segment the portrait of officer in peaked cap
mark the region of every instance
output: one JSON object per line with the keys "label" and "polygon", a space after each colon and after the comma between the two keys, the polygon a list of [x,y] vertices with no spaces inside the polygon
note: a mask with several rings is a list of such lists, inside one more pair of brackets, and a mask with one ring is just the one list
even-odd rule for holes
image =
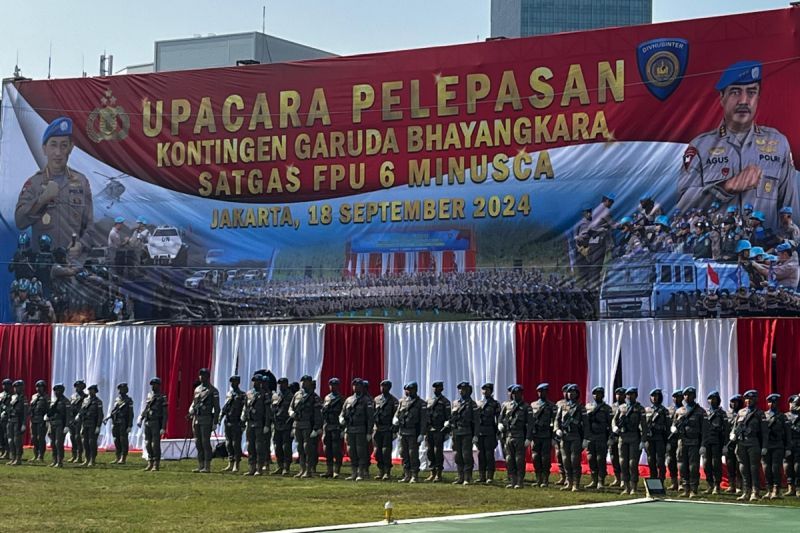
{"label": "portrait of officer in peaked cap", "polygon": [[765,226],[775,229],[779,226],[779,209],[788,206],[798,209],[796,185],[797,177],[788,140],[778,129],[758,124],[756,119],[760,98],[765,89],[763,81],[763,66],[760,61],[738,61],[724,70],[715,86],[718,92],[723,113],[722,121],[716,128],[700,135],[691,141],[683,156],[679,186],[678,209],[684,210],[695,207],[707,209],[714,202],[718,202],[723,210],[729,205],[739,207],[748,204],[765,215]]}
{"label": "portrait of officer in peaked cap", "polygon": [[32,243],[38,243],[41,235],[48,235],[52,241],[52,249],[67,248],[70,244],[74,233],[80,240],[93,220],[93,205],[90,185],[86,176],[68,166],[69,157],[73,148],[73,121],[67,117],[59,117],[51,122],[46,128],[42,137],[42,150],[47,161],[44,167],[26,180],[19,195],[15,210],[15,223],[19,230],[32,229]]}

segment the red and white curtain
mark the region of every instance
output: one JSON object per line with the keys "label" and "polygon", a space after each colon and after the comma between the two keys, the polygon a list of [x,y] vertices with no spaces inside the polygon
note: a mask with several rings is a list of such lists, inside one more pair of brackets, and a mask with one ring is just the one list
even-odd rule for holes
{"label": "red and white curtain", "polygon": [[[31,396],[37,379],[64,383],[69,394],[76,379],[97,384],[107,410],[112,405],[118,383],[127,381],[137,416],[144,404],[150,378],[158,374],[169,397],[168,438],[187,438],[192,432],[185,418],[200,367],[211,368],[213,381],[224,397],[230,374],[240,374],[245,387],[252,372],[262,367],[295,380],[305,373],[317,378],[319,394],[327,394],[327,379],[337,376],[346,384],[356,376],[370,381],[373,396],[382,378],[394,381],[394,393],[401,396],[403,383],[417,380],[421,396],[429,396],[432,380],[445,380],[445,393],[455,398],[458,381],[472,381],[477,399],[483,382],[494,382],[497,399],[504,400],[506,387],[516,381],[525,387],[527,400],[534,400],[536,384],[548,381],[556,393],[566,381],[581,385],[584,400],[593,386],[604,385],[609,398],[615,385],[638,386],[644,404],[651,388],[662,387],[667,397],[675,387],[696,386],[701,404],[710,391],[719,390],[725,404],[731,395],[754,387],[759,390],[762,403],[769,392],[778,392],[785,398],[800,391],[800,318],[746,318],[712,320],[632,320],[589,322],[513,322],[491,321],[424,323],[330,323],[230,326],[124,326],[0,325],[0,378],[23,379]],[[110,427],[103,429],[101,445],[111,446]],[[142,433],[134,427],[132,445],[142,447]]]}

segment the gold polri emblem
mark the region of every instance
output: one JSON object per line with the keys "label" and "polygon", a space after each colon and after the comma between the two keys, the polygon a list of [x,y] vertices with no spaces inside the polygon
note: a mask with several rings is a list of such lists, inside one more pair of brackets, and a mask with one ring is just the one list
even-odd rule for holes
{"label": "gold polri emblem", "polygon": [[755,141],[756,145],[757,145],[761,146],[766,144],[767,143],[766,139],[762,138],[756,138]]}
{"label": "gold polri emblem", "polygon": [[87,133],[90,139],[97,143],[104,141],[121,141],[127,137],[130,125],[130,119],[128,115],[121,106],[116,105],[116,99],[109,88],[101,99],[101,107],[95,108],[89,115],[87,122]]}
{"label": "gold polri emblem", "polygon": [[766,193],[771,193],[773,188],[773,185],[771,181],[766,181],[764,185],[765,194]]}
{"label": "gold polri emblem", "polygon": [[44,213],[44,214],[41,219],[43,224],[46,225],[50,224],[51,220],[51,217],[49,213]]}

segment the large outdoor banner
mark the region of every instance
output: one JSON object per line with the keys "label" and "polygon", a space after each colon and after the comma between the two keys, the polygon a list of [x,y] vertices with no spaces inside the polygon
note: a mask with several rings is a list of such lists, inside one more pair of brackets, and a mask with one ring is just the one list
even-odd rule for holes
{"label": "large outdoor banner", "polygon": [[545,318],[590,319],[600,316],[719,314],[794,308],[798,279],[796,247],[800,233],[790,217],[800,209],[793,156],[800,145],[800,110],[795,97],[800,76],[800,8],[726,17],[283,64],[77,79],[8,82],[3,88],[0,168],[3,276],[5,321],[164,319],[217,319],[262,317]]}

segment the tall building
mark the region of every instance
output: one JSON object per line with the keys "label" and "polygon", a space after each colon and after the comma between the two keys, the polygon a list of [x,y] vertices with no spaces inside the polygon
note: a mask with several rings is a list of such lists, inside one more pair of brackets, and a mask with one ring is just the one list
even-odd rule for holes
{"label": "tall building", "polygon": [[491,0],[491,37],[522,37],[609,27],[652,23],[652,0]]}

